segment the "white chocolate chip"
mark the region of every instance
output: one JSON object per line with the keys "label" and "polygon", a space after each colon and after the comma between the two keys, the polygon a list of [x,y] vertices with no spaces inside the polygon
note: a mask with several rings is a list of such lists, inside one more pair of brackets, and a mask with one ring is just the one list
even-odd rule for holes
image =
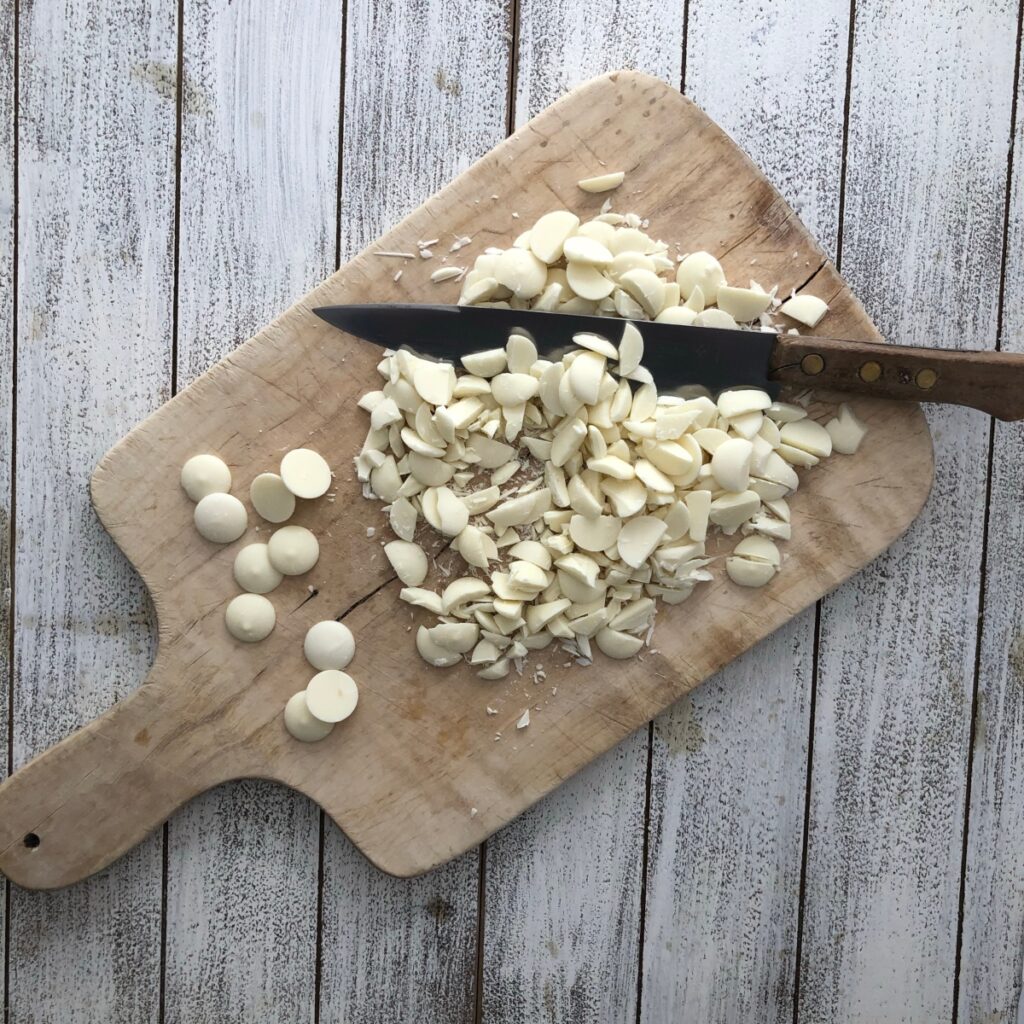
{"label": "white chocolate chip", "polygon": [[350,629],[342,623],[335,620],[323,620],[310,627],[305,636],[303,648],[306,659],[315,668],[319,670],[333,669],[338,670],[346,668],[354,656],[355,650],[355,641]]}
{"label": "white chocolate chip", "polygon": [[236,581],[242,589],[254,594],[265,594],[273,590],[281,583],[283,576],[270,562],[268,552],[268,545],[264,543],[246,545],[238,553],[233,564],[233,574]]}
{"label": "white chocolate chip", "polygon": [[197,502],[208,495],[216,493],[226,493],[230,490],[232,479],[229,467],[217,456],[210,454],[200,454],[187,459],[182,468],[180,478],[181,486],[192,501]]}
{"label": "white chocolate chip", "polygon": [[230,543],[236,540],[245,532],[247,525],[247,517],[244,505],[234,496],[221,492],[211,492],[199,500],[194,509],[194,523],[201,536],[212,542],[222,544]]}
{"label": "white chocolate chip", "polygon": [[330,468],[321,455],[311,449],[299,448],[288,452],[282,459],[280,470],[281,479],[287,489],[297,497],[308,499],[318,498],[327,492],[330,487],[332,478]]}
{"label": "white chocolate chip", "polygon": [[312,743],[323,739],[331,733],[334,727],[333,723],[323,722],[316,718],[310,713],[307,703],[305,689],[294,694],[286,703],[283,716],[285,727],[292,737],[302,742]]}
{"label": "white chocolate chip", "polygon": [[296,504],[296,497],[285,485],[280,475],[273,473],[262,473],[254,478],[250,487],[250,499],[254,509],[264,520],[273,523],[280,523],[288,520],[294,512]]}
{"label": "white chocolate chip", "polygon": [[300,575],[312,569],[319,557],[319,544],[314,534],[306,528],[297,526],[285,526],[274,532],[268,542],[268,553],[271,564],[280,572],[287,576]]}
{"label": "white chocolate chip", "polygon": [[307,706],[311,715],[322,722],[333,724],[347,719],[354,711],[358,702],[358,688],[351,676],[339,670],[328,669],[315,674],[307,685],[305,693]]}
{"label": "white chocolate chip", "polygon": [[269,599],[257,594],[248,593],[237,596],[229,602],[225,610],[225,623],[229,633],[236,639],[248,643],[257,642],[266,638],[273,631],[276,621],[275,609]]}

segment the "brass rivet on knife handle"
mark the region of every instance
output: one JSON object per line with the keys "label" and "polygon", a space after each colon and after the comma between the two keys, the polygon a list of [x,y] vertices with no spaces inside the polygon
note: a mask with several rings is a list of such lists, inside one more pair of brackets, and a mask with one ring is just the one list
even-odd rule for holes
{"label": "brass rivet on knife handle", "polygon": [[823,371],[825,364],[824,360],[821,355],[814,353],[809,353],[802,358],[800,365],[803,373],[810,376],[814,376],[819,374]]}
{"label": "brass rivet on knife handle", "polygon": [[924,390],[931,389],[937,381],[938,377],[937,372],[930,368],[924,368],[919,371],[916,376],[915,381],[918,387]]}
{"label": "brass rivet on knife handle", "polygon": [[881,377],[882,371],[881,365],[875,361],[871,360],[866,362],[860,367],[859,376],[864,382],[871,383],[876,381]]}

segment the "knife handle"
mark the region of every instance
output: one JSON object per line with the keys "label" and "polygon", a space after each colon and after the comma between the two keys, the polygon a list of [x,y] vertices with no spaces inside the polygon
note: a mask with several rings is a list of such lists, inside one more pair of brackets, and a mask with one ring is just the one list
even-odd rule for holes
{"label": "knife handle", "polygon": [[772,353],[769,375],[773,380],[797,386],[811,386],[882,398],[953,404],[973,407],[1002,420],[1024,420],[1024,355],[992,351],[966,351],[904,346],[780,334]]}

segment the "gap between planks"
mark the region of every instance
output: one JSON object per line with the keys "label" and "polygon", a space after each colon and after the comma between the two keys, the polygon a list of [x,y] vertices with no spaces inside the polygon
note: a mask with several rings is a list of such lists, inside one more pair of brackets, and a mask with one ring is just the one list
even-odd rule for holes
{"label": "gap between planks", "polygon": [[[486,913],[487,844],[486,839],[478,848],[478,873],[477,924],[473,1010],[473,1024],[484,1024],[484,996]],[[509,0],[509,49],[506,93],[505,136],[509,137],[515,131],[515,106],[519,72],[520,0]]]}
{"label": "gap between planks", "polygon": [[[18,307],[19,275],[18,245],[19,241],[19,165],[20,55],[20,0],[13,0],[13,69],[11,140],[12,148],[12,219],[11,334],[11,366],[10,443],[8,452],[10,463],[8,536],[6,553],[8,570],[9,598],[7,613],[7,658],[8,674],[7,685],[6,776],[13,772],[14,711],[15,591],[16,457],[17,453]],[[12,903],[10,880],[4,878],[3,989],[3,1023],[10,1024],[10,962]]]}
{"label": "gap between planks", "polygon": [[[819,675],[819,655],[821,632],[822,603],[819,599],[815,604],[812,649],[806,764],[796,931],[794,974],[792,1001],[793,1023],[798,1024],[800,1013],[800,994],[806,900],[806,885],[810,838],[811,791],[813,780],[814,743]],[[841,148],[835,262],[836,269],[841,275],[844,229],[849,131],[856,18],[856,0],[850,0],[849,8]]]}

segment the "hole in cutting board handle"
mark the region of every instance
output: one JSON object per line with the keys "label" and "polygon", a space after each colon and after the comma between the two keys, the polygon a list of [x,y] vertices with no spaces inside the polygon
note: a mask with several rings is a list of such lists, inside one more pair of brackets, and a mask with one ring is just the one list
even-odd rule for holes
{"label": "hole in cutting board handle", "polygon": [[23,844],[24,842],[25,847],[32,849],[38,848],[41,843],[41,839],[38,834],[31,832],[24,837]]}

